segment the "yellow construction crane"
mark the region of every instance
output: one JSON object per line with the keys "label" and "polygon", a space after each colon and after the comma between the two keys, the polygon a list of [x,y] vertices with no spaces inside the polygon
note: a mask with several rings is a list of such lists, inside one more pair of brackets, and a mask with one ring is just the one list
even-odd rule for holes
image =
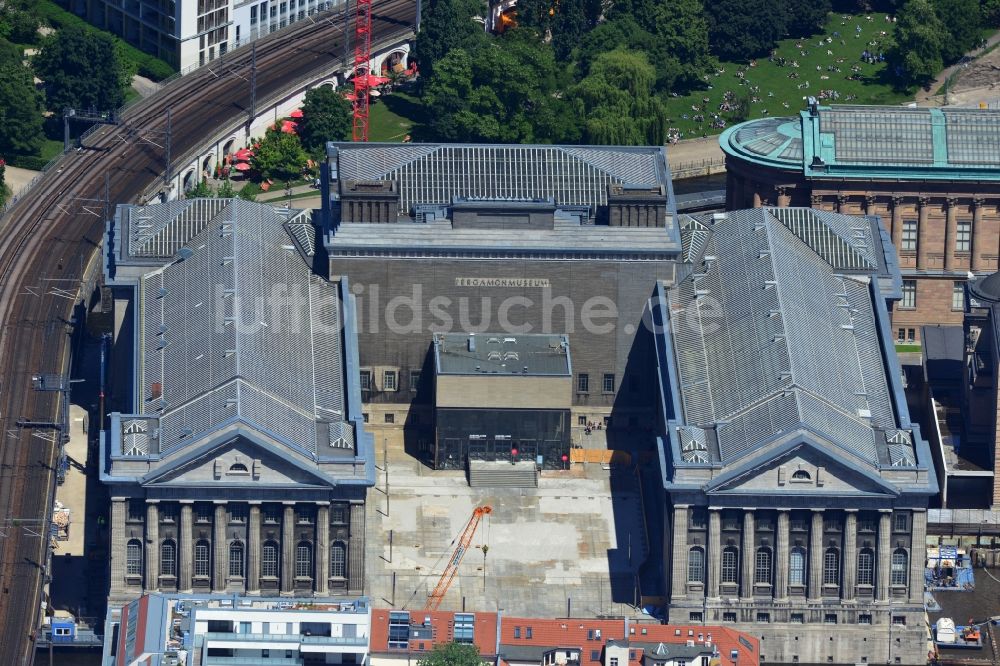
{"label": "yellow construction crane", "polygon": [[457,541],[458,543],[446,567],[433,591],[428,597],[424,610],[437,610],[445,597],[452,582],[456,575],[461,562],[470,545],[477,528],[484,515],[492,514],[492,507],[488,505],[474,508],[473,513]]}

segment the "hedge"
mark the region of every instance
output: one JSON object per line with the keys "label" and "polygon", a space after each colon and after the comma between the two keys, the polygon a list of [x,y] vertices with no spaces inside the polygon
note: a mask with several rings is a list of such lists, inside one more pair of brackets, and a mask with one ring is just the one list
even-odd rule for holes
{"label": "hedge", "polygon": [[[109,33],[122,45],[122,54],[136,65],[136,70],[140,75],[155,81],[160,81],[174,74],[176,70],[169,63],[144,52],[129,44],[113,33]],[[76,25],[88,30],[98,31],[98,29],[83,19],[59,6],[52,0],[38,0],[32,9],[37,17],[57,30],[63,26]]]}
{"label": "hedge", "polygon": [[7,165],[35,171],[40,171],[50,160],[37,156],[9,155],[5,157]]}

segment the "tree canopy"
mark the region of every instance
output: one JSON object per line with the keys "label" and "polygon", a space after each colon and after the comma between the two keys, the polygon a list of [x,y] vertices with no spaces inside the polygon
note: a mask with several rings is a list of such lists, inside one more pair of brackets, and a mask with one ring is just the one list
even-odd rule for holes
{"label": "tree canopy", "polygon": [[745,61],[755,57],[766,56],[780,38],[784,36],[787,30],[786,22],[787,18],[783,0],[715,0],[705,5],[710,19],[710,37],[714,53],[722,59],[732,61]]}
{"label": "tree canopy", "polygon": [[896,44],[890,52],[890,61],[897,63],[899,76],[904,82],[925,85],[930,82],[943,67],[942,49],[944,41],[947,37],[947,31],[929,0],[908,0],[899,12],[895,38]]}
{"label": "tree canopy", "polygon": [[87,109],[91,108],[101,111],[109,111],[120,107],[124,101],[126,88],[130,85],[135,65],[122,56],[118,45],[110,34],[91,30],[73,24],[64,26],[57,32],[43,39],[39,53],[32,59],[32,65],[39,77],[45,82],[46,108],[60,114],[65,108]]}
{"label": "tree canopy", "polygon": [[307,91],[302,107],[303,116],[298,123],[298,132],[303,147],[312,154],[322,153],[326,141],[345,141],[351,139],[352,129],[352,107],[348,101],[331,87],[323,86]]}
{"label": "tree canopy", "polygon": [[250,160],[251,167],[265,179],[272,178],[287,183],[300,177],[308,158],[297,136],[290,133],[285,133],[275,129],[269,129],[255,148]]}
{"label": "tree canopy", "polygon": [[485,5],[478,0],[419,0],[424,3],[420,28],[415,41],[415,52],[420,64],[422,75],[426,77],[432,75],[437,62],[455,48],[472,49],[487,40],[482,23],[473,19],[485,12]]}
{"label": "tree canopy", "polygon": [[477,647],[473,644],[464,644],[453,642],[436,645],[426,657],[418,662],[418,666],[482,666],[483,660]]}
{"label": "tree canopy", "polygon": [[941,42],[941,54],[943,62],[949,64],[958,60],[968,51],[974,48],[979,40],[979,29],[982,19],[979,0],[934,0],[934,8],[946,31],[945,37]]}
{"label": "tree canopy", "polygon": [[35,88],[30,70],[18,62],[0,62],[0,155],[33,155],[40,149],[43,139],[43,113],[41,96]]}

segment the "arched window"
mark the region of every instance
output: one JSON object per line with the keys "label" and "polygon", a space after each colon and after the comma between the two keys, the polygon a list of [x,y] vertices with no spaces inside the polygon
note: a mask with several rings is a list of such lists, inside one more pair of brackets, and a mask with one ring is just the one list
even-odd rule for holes
{"label": "arched window", "polygon": [[839,551],[835,548],[829,548],[824,552],[823,571],[823,585],[839,585]]}
{"label": "arched window", "polygon": [[229,467],[228,474],[249,474],[249,470],[246,465],[240,462],[236,462]]}
{"label": "arched window", "polygon": [[857,567],[857,583],[860,585],[873,586],[875,581],[874,568],[874,553],[872,549],[868,548],[863,548],[858,552]]}
{"label": "arched window", "polygon": [[789,561],[789,585],[805,585],[805,567],[806,555],[805,550],[801,547],[793,547],[790,552]]}
{"label": "arched window", "polygon": [[754,580],[755,584],[771,584],[772,568],[772,560],[770,548],[765,547],[761,547],[756,550],[755,565],[755,573]]}
{"label": "arched window", "polygon": [[908,577],[908,554],[904,549],[899,548],[893,551],[891,558],[891,563],[890,584],[903,586],[907,585]]}
{"label": "arched window", "polygon": [[721,583],[735,584],[738,583],[738,550],[734,547],[730,546],[723,549],[721,561]]}
{"label": "arched window", "polygon": [[229,577],[242,577],[244,574],[244,547],[241,541],[235,541],[230,545],[229,552]]}
{"label": "arched window", "polygon": [[699,583],[703,582],[704,576],[704,550],[699,547],[694,547],[689,550],[688,561],[688,582],[693,583]]}
{"label": "arched window", "polygon": [[298,578],[311,578],[313,574],[312,571],[312,549],[309,543],[304,541],[299,543],[296,548],[295,575]]}
{"label": "arched window", "polygon": [[195,544],[194,559],[194,577],[208,578],[210,574],[210,562],[209,558],[210,548],[208,541],[204,540],[200,540]]}
{"label": "arched window", "polygon": [[274,578],[278,577],[279,567],[279,551],[278,544],[273,541],[268,541],[263,544],[262,550],[261,569],[261,575],[264,577],[270,577]]}
{"label": "arched window", "polygon": [[346,577],[346,555],[347,549],[344,543],[336,540],[331,546],[330,553],[330,577],[341,578]]}
{"label": "arched window", "polygon": [[791,481],[810,481],[811,477],[808,471],[802,469],[798,469],[793,472],[791,476]]}
{"label": "arched window", "polygon": [[129,576],[140,576],[142,573],[142,543],[137,539],[133,539],[127,542],[126,549],[126,574]]}
{"label": "arched window", "polygon": [[160,557],[160,576],[176,576],[176,545],[174,541],[168,539],[161,544]]}

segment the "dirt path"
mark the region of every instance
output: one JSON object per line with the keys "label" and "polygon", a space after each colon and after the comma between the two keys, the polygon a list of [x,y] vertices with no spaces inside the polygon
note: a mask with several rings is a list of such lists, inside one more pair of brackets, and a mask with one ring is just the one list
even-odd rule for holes
{"label": "dirt path", "polygon": [[[1000,42],[1000,30],[989,36],[985,48],[971,50],[962,61],[943,70],[934,80],[927,89],[920,89],[915,98],[917,106],[941,106],[945,104],[945,95],[935,95],[954,72],[960,72],[951,85],[948,97],[966,91],[992,88],[1000,83],[1000,48],[980,57],[983,53]],[[949,99],[947,103],[954,104],[957,100]]]}

